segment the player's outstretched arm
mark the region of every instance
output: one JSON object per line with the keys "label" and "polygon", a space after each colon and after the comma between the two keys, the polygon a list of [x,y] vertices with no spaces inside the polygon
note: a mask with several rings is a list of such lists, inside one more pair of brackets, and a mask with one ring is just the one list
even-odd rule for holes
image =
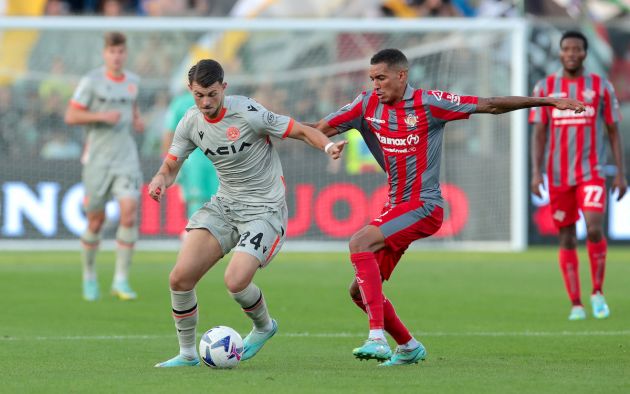
{"label": "player's outstretched arm", "polygon": [[148,189],[149,194],[154,200],[159,202],[166,188],[173,184],[183,162],[178,162],[167,157],[163,162],[160,168],[150,182]]}
{"label": "player's outstretched arm", "polygon": [[338,130],[328,124],[328,123],[325,119],[321,119],[319,122],[315,123],[309,123],[303,122],[302,124],[319,130],[328,137],[331,137],[335,135],[339,134]]}
{"label": "player's outstretched arm", "polygon": [[612,187],[618,191],[617,201],[621,200],[626,193],[628,186],[625,176],[625,165],[621,135],[619,132],[617,123],[606,124],[612,155],[617,169],[617,173],[615,176]]}
{"label": "player's outstretched arm", "polygon": [[338,159],[339,158],[344,147],[347,142],[345,140],[334,143],[325,135],[319,130],[309,126],[296,122],[295,123],[291,131],[288,136],[288,137],[301,140],[315,148],[323,150],[334,159]]}
{"label": "player's outstretched arm", "polygon": [[502,97],[491,97],[487,98],[479,97],[475,113],[481,113],[500,114],[520,109],[545,106],[552,106],[561,110],[572,110],[576,113],[580,113],[584,111],[584,104],[578,100],[563,98],[541,97],[504,96]]}

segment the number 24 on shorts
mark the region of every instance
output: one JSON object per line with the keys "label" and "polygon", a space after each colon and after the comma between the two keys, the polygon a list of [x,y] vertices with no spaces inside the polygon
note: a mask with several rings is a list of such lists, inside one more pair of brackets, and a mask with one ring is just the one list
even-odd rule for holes
{"label": "number 24 on shorts", "polygon": [[[263,239],[263,233],[258,233],[249,240],[250,244],[254,245],[254,249],[257,250],[260,248],[262,239]],[[248,230],[246,232],[242,234],[240,242],[239,242],[238,246],[243,247],[247,246],[246,243],[251,234]]]}

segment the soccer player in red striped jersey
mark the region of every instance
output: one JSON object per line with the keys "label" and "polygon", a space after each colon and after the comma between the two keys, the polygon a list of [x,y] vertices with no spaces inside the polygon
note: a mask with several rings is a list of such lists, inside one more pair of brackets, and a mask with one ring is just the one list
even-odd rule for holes
{"label": "soccer player in red striped jersey", "polygon": [[[385,361],[382,365],[389,366],[416,363],[426,357],[425,347],[414,338],[398,317],[391,302],[382,294],[382,281],[389,279],[396,265],[412,241],[433,235],[441,227],[443,216],[443,204],[439,183],[440,162],[444,125],[450,121],[467,118],[474,113],[498,114],[524,108],[540,106],[553,106],[561,110],[580,112],[585,108],[578,100],[554,98],[508,97],[485,98],[473,96],[463,96],[438,90],[426,90],[414,88],[408,84],[408,60],[399,49],[383,49],[371,58],[369,76],[373,83],[373,90],[361,93],[354,101],[319,121],[317,127],[329,136],[355,128],[359,130],[371,151],[388,176],[389,196],[380,216],[353,235],[349,244],[355,277],[350,287],[350,295],[355,304],[369,314],[369,338],[362,346],[352,351],[358,359],[374,359]],[[391,335],[398,345],[393,355],[385,338],[385,330]]]}
{"label": "soccer player in red striped jersey", "polygon": [[606,162],[605,133],[608,137],[617,170],[613,185],[618,191],[617,200],[621,200],[627,189],[627,182],[624,175],[624,163],[621,136],[618,130],[619,106],[612,84],[601,76],[586,71],[583,64],[587,55],[588,41],[581,32],[570,31],[565,33],[560,40],[560,58],[562,69],[538,82],[533,93],[538,97],[576,99],[585,102],[585,111],[578,114],[573,112],[547,108],[534,108],[530,114],[530,122],[535,124],[532,139],[532,192],[540,197],[543,183],[542,166],[546,144],[549,139],[546,169],[553,221],[559,229],[560,250],[559,255],[560,266],[572,307],[569,320],[585,320],[585,313],[581,302],[577,250],[576,223],[579,218],[578,208],[582,211],[587,225],[587,247],[590,263],[593,288],[591,298],[594,317],[601,319],[608,317],[610,312],[602,292],[604,278],[607,243],[603,233],[603,223],[606,200],[606,190],[604,176],[604,166]]}

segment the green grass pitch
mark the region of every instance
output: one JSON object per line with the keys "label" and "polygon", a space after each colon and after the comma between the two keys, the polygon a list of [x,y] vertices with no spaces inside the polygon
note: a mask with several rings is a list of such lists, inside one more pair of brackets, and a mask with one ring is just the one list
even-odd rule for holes
{"label": "green grass pitch", "polygon": [[[0,393],[184,393],[188,392],[299,393],[318,392],[341,393],[630,393],[630,248],[610,248],[605,289],[612,316],[603,322],[592,318],[588,301],[591,286],[587,259],[582,246],[580,256],[583,299],[589,313],[586,322],[567,322],[569,306],[558,268],[555,248],[534,249],[524,253],[416,252],[406,254],[384,290],[402,318],[429,350],[428,361],[409,367],[382,369],[376,363],[354,360],[350,350],[363,342],[368,329],[366,318],[348,298],[347,289],[353,272],[346,253],[281,253],[270,266],[258,274],[255,281],[264,291],[272,316],[279,321],[279,332],[255,358],[232,370],[212,370],[206,367],[158,369],[152,366],[176,354],[178,350],[170,309],[168,274],[175,258],[175,253],[136,253],[131,283],[140,296],[136,302],[120,302],[107,295],[113,270],[113,252],[103,252],[97,259],[102,300],[90,304],[80,298],[80,269],[78,253],[52,252],[40,253],[0,252],[0,310]],[[225,258],[197,286],[201,318],[197,334],[215,325],[227,325],[246,335],[251,325],[222,285]]]}

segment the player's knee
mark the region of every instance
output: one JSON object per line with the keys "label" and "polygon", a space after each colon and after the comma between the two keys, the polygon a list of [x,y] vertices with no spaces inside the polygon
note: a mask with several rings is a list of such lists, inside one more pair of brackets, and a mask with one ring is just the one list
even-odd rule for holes
{"label": "player's knee", "polygon": [[349,243],[349,248],[351,253],[357,253],[369,251],[369,243],[367,239],[363,236],[359,234],[354,234],[356,235],[353,235]]}
{"label": "player's knee", "polygon": [[178,291],[187,291],[191,290],[195,287],[196,283],[186,276],[182,275],[182,273],[176,270],[172,270],[169,276],[169,285],[171,290]]}
{"label": "player's knee", "polygon": [[575,237],[570,236],[560,237],[560,247],[563,249],[573,249],[577,248],[577,238]]}
{"label": "player's knee", "polygon": [[104,223],[104,217],[93,217],[88,220],[88,228],[91,232],[96,234],[100,233],[101,230]]}
{"label": "player's knee", "polygon": [[226,273],[224,276],[224,282],[227,289],[230,293],[236,293],[240,292],[245,289],[248,285],[250,281],[246,278],[242,278],[232,274]]}
{"label": "player's knee", "polygon": [[600,242],[603,236],[603,229],[599,226],[588,226],[587,229],[587,237],[590,242]]}

